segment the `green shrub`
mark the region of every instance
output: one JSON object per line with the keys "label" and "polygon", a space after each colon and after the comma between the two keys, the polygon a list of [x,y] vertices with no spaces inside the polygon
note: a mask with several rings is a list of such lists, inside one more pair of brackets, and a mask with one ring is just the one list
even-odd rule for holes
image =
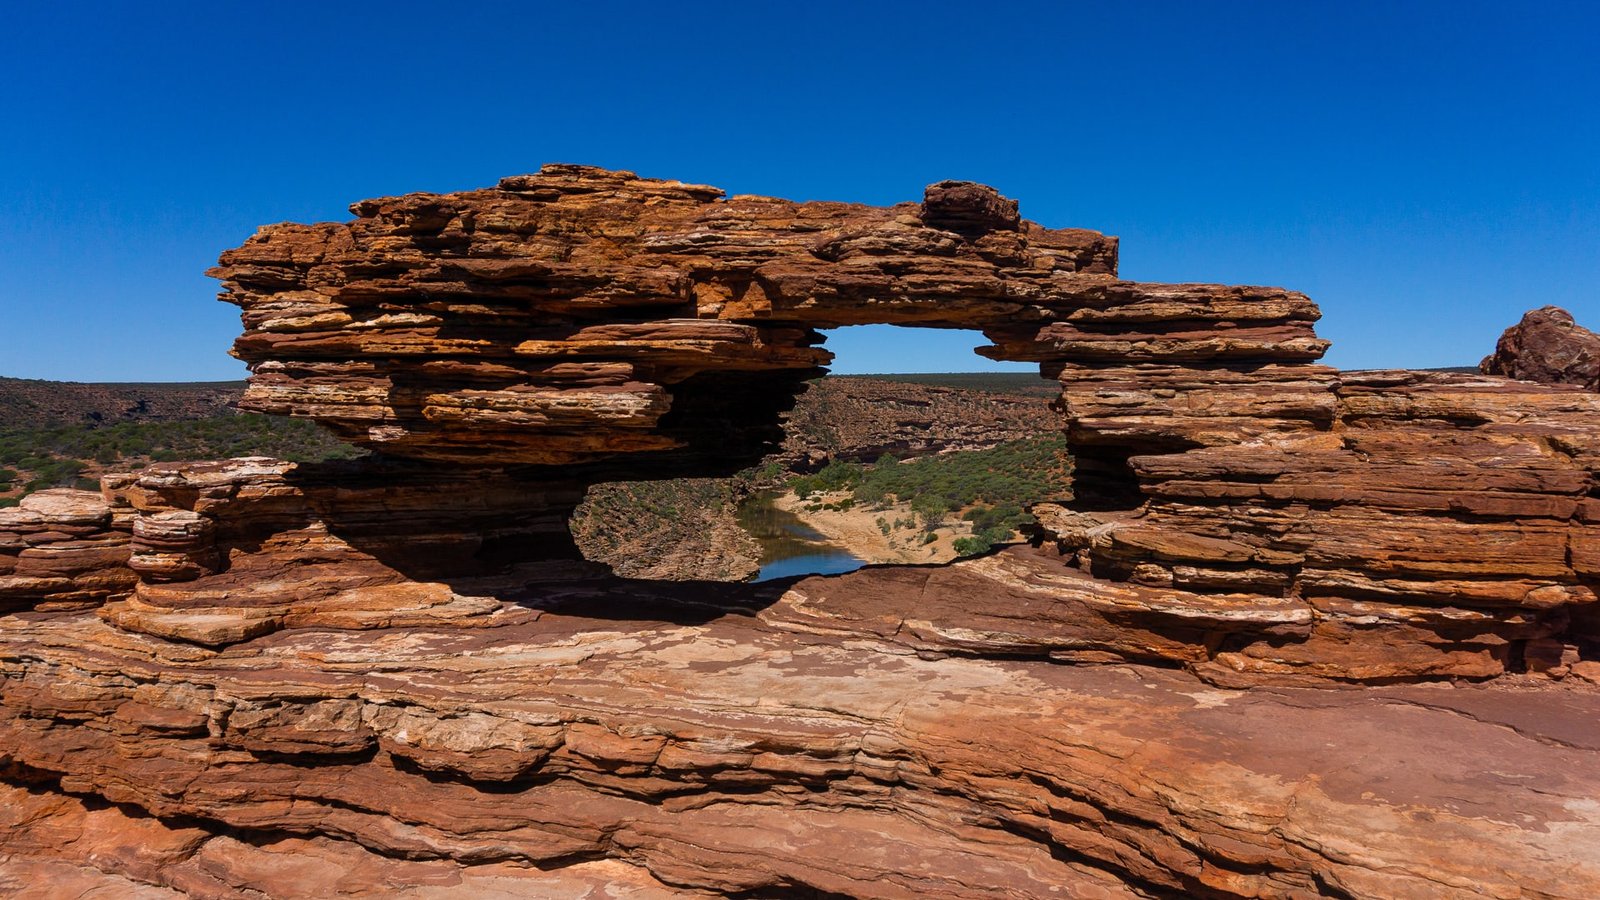
{"label": "green shrub", "polygon": [[970,556],[987,552],[993,545],[979,537],[963,537],[956,539],[953,543],[953,548],[959,556]]}
{"label": "green shrub", "polygon": [[[854,502],[881,509],[894,502],[910,503],[915,517],[903,526],[914,527],[919,519],[927,529],[937,528],[953,510],[966,510],[962,517],[972,523],[974,534],[988,535],[992,542],[1008,540],[1018,527],[1032,521],[1024,507],[1043,500],[1069,498],[1071,466],[1063,436],[1046,436],[1003,444],[988,450],[939,455],[902,462],[887,453],[873,464],[865,467],[834,460],[815,474],[792,479],[790,485],[800,499],[808,499],[818,492],[848,490]],[[897,518],[893,528],[903,527]]]}
{"label": "green shrub", "polygon": [[945,515],[951,510],[945,498],[937,494],[930,493],[918,496],[912,500],[911,509],[923,523],[926,528],[934,528],[943,522]]}

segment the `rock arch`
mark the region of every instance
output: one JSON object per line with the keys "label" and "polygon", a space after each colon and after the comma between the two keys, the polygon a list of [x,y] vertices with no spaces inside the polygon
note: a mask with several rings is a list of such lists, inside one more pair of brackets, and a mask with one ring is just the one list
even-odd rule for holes
{"label": "rock arch", "polygon": [[[214,269],[246,325],[235,351],[255,368],[245,407],[313,418],[381,456],[322,467],[259,459],[155,466],[91,492],[47,491],[0,515],[0,611],[0,666],[0,793],[27,817],[69,824],[89,868],[113,866],[148,882],[272,890],[284,834],[319,854],[330,882],[352,865],[394,885],[471,878],[464,861],[535,893],[584,892],[598,879],[655,888],[896,896],[1246,896],[1498,894],[1593,895],[1598,889],[1592,690],[1512,678],[1454,691],[1403,685],[1327,692],[1295,685],[1490,679],[1507,673],[1593,671],[1600,555],[1600,395],[1489,376],[1335,370],[1321,365],[1314,304],[1280,288],[1141,284],[1116,278],[1116,240],[1091,232],[1040,228],[990,188],[948,181],[896,207],[778,201],[583,167],[553,166],[488,190],[363,201],[349,224],[268,226]],[[711,473],[760,453],[799,383],[825,361],[814,329],[865,321],[983,328],[998,358],[1031,360],[1062,384],[1062,420],[1093,498],[1087,507],[1040,509],[1040,543],[941,568],[884,567],[773,588],[624,582],[570,557],[564,520],[586,484],[603,477]],[[0,821],[0,851],[27,844],[29,830]],[[1215,692],[1210,685],[1272,684],[1272,691]],[[251,847],[225,833],[273,837]]]}
{"label": "rock arch", "polygon": [[[875,323],[982,329],[990,358],[1035,362],[1062,386],[1058,404],[1080,476],[1074,508],[1040,508],[1041,539],[1087,580],[1074,587],[1087,633],[1062,624],[1017,639],[1043,653],[1131,653],[1104,635],[1125,619],[1124,592],[1139,606],[1138,628],[1166,635],[1174,649],[1132,654],[1180,663],[1219,681],[1484,677],[1593,652],[1600,507],[1595,485],[1598,397],[1581,389],[1437,372],[1341,372],[1316,363],[1328,344],[1314,334],[1318,308],[1301,293],[1275,288],[1129,282],[1116,277],[1117,240],[1088,230],[1045,228],[1021,218],[1016,203],[981,185],[943,181],[918,202],[886,207],[754,197],[587,167],[555,165],[485,190],[362,201],[350,223],[267,226],[213,270],[246,326],[233,351],[254,368],[243,408],[312,418],[381,456],[358,466],[298,467],[269,463],[172,466],[106,485],[112,504],[129,511],[136,588],[125,597],[126,576],[106,579],[110,622],[167,636],[221,644],[301,621],[360,621],[364,605],[395,606],[373,586],[423,579],[489,577],[516,563],[572,560],[565,522],[587,485],[606,479],[718,474],[748,465],[773,445],[797,390],[828,361],[818,328]],[[484,605],[441,587],[414,615],[448,621]],[[322,569],[287,589],[270,573]],[[70,578],[50,596],[76,595]]]}

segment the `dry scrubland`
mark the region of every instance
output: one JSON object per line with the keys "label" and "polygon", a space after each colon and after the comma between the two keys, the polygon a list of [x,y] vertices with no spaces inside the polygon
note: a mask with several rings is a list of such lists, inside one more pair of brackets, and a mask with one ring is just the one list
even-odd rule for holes
{"label": "dry scrubland", "polygon": [[[859,556],[872,562],[943,562],[1011,537],[1027,503],[1060,496],[1069,468],[1047,404],[1051,384],[1031,375],[960,374],[823,378],[812,384],[788,419],[786,442],[766,462],[729,478],[685,478],[595,485],[572,523],[574,535],[585,555],[632,576],[739,581],[754,574],[761,548],[734,521],[737,505],[755,491],[790,486],[798,489],[780,504]],[[151,463],[260,455],[305,462],[362,455],[309,421],[233,411],[243,383],[148,385],[83,385],[0,378],[0,506],[12,506],[29,493],[52,487],[95,488],[104,472],[136,471]],[[901,457],[927,461],[909,465]]]}
{"label": "dry scrubland", "polygon": [[640,578],[739,580],[755,573],[761,549],[737,526],[737,506],[758,491],[783,491],[776,504],[867,562],[939,562],[982,551],[1013,536],[1029,503],[1065,496],[1072,466],[1040,385],[1050,386],[1035,376],[966,374],[830,378],[813,383],[790,415],[782,448],[763,462],[726,479],[676,479],[595,485],[573,518],[573,531],[586,557],[609,564],[619,573]]}

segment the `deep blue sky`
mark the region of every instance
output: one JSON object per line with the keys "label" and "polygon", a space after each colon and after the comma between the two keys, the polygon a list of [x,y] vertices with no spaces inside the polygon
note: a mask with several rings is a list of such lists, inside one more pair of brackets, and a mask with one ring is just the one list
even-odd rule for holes
{"label": "deep blue sky", "polygon": [[[919,199],[924,184],[949,177],[984,181],[1021,200],[1024,215],[1050,226],[1086,226],[1122,236],[1122,274],[1130,279],[1274,284],[1305,291],[1322,305],[1330,362],[1346,367],[1471,365],[1526,308],[1554,302],[1600,328],[1600,4],[1410,3],[661,3],[28,3],[7,3],[0,55],[0,375],[79,380],[184,380],[240,377],[243,368],[224,354],[239,324],[202,271],[262,222],[344,219],[351,200],[410,191],[471,189],[554,160],[591,163],[760,194],[884,203]],[[930,345],[926,331],[839,333],[840,371],[978,369],[969,336]]]}

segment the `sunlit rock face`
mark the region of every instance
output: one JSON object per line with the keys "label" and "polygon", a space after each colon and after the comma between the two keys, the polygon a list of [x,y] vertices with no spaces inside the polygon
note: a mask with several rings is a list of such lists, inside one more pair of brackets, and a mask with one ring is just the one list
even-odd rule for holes
{"label": "sunlit rock face", "polygon": [[922,202],[886,207],[724,196],[721,190],[577,166],[551,166],[487,190],[362,201],[349,224],[271,226],[223,258],[224,299],[242,306],[246,331],[234,350],[256,369],[244,406],[312,418],[385,455],[441,464],[503,466],[606,464],[630,475],[719,473],[768,451],[797,389],[827,358],[815,328],[871,322],[983,329],[992,358],[1033,361],[1063,385],[1059,407],[1078,467],[1076,508],[1107,520],[1087,539],[1073,529],[1042,532],[1096,577],[1158,590],[1174,627],[1185,624],[1195,602],[1292,603],[1305,613],[1299,630],[1269,639],[1220,625],[1201,665],[1219,680],[1271,676],[1364,680],[1491,675],[1521,667],[1528,641],[1578,643],[1593,636],[1596,431],[1600,397],[1470,375],[1341,372],[1315,363],[1327,345],[1313,332],[1319,309],[1301,294],[1276,288],[1132,283],[1116,278],[1116,240],[1088,230],[1051,230],[1022,219],[1016,203],[981,185],[948,181],[929,187]]}
{"label": "sunlit rock face", "polygon": [[241,306],[246,330],[234,350],[255,369],[244,408],[316,418],[353,442],[400,457],[483,464],[548,464],[627,455],[643,467],[698,453],[702,469],[757,455],[779,436],[776,420],[802,382],[829,360],[815,328],[872,323],[984,329],[996,343],[992,356],[1057,363],[1140,360],[1256,362],[1315,359],[1326,345],[1311,332],[1318,310],[1302,295],[1277,290],[1133,284],[1116,280],[1116,240],[1091,231],[1047,229],[1019,218],[1016,203],[981,185],[949,181],[929,188],[924,202],[886,207],[724,195],[717,189],[576,166],[547,166],[537,175],[506,178],[494,189],[440,195],[416,194],[357,203],[350,224],[270,226],[222,258],[223,299]]}
{"label": "sunlit rock face", "polygon": [[125,595],[139,580],[129,566],[134,518],[130,509],[114,509],[95,492],[59,488],[39,491],[24,498],[16,508],[0,509],[0,613],[21,609],[66,609],[98,606],[109,598]]}
{"label": "sunlit rock face", "polygon": [[1501,336],[1494,351],[1481,362],[1480,369],[1484,373],[1549,384],[1572,384],[1600,392],[1600,335],[1578,325],[1570,313],[1556,306],[1546,306],[1526,313],[1519,323],[1507,329]]}
{"label": "sunlit rock face", "polygon": [[[1028,223],[1016,203],[981,185],[948,181],[897,207],[781,201],[576,166],[552,166],[486,190],[358,202],[352,223],[267,227],[215,270],[245,317],[236,352],[254,367],[246,408],[313,418],[375,455],[316,467],[262,459],[157,466],[0,515],[0,889],[48,876],[82,894],[218,896],[423,895],[437,887],[511,896],[1246,897],[1600,896],[1600,692],[1600,492],[1600,393],[1484,375],[1340,371],[1320,365],[1315,304],[1283,289],[1119,281],[1115,238]],[[1037,507],[1037,542],[947,566],[887,567],[764,585],[626,580],[576,557],[565,523],[587,485],[607,479],[720,474],[771,448],[797,389],[826,362],[818,328],[867,322],[981,328],[994,358],[1034,361],[1062,386],[1057,408],[1078,468],[1074,502]]]}

